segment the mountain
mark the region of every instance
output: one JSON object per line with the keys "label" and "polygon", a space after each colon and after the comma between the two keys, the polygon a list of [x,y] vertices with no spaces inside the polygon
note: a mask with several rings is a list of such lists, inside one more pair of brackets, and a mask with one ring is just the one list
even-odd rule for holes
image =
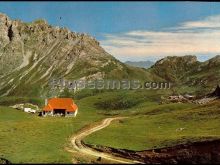
{"label": "mountain", "polygon": [[188,56],[169,56],[162,59],[156,62],[148,71],[157,76],[161,77],[167,81],[172,82],[174,86],[178,88],[179,89],[183,88],[187,88],[189,92],[193,92],[195,90],[202,93],[209,92],[215,88],[220,82],[220,56],[218,55],[204,62],[200,62],[198,61],[196,56],[190,55],[186,55]]}
{"label": "mountain", "polygon": [[149,61],[126,61],[125,64],[136,67],[145,68],[150,68],[154,63],[155,62]]}
{"label": "mountain", "polygon": [[151,68],[154,71],[152,72],[156,74],[159,76],[164,78],[169,81],[173,82],[177,82],[182,81],[182,80],[188,73],[196,70],[196,69],[199,65],[199,63],[196,56],[188,55],[186,56],[179,56],[181,57],[175,56],[169,56],[162,59],[156,62]]}
{"label": "mountain", "polygon": [[116,59],[104,50],[96,39],[84,33],[80,33],[72,32],[66,28],[54,27],[50,25],[44,20],[37,20],[30,23],[26,23],[19,20],[12,20],[7,16],[3,14],[0,14],[0,92],[0,96],[13,95],[29,96],[30,95],[38,96],[48,88],[48,83],[52,77],[70,79],[131,79],[133,78],[144,79],[148,78],[148,74],[144,69],[127,66]]}
{"label": "mountain", "polygon": [[205,92],[215,87],[220,81],[220,55],[204,62],[199,62],[196,57],[192,55],[180,56],[168,56],[158,61],[148,69],[131,66],[123,63],[116,59],[102,48],[97,40],[89,35],[82,33],[72,32],[66,28],[54,27],[50,25],[44,20],[37,20],[33,22],[27,23],[17,20],[12,20],[4,14],[0,14],[0,96],[40,96],[49,90],[49,83],[52,78],[63,78],[68,80],[89,79],[133,79],[148,82],[167,81],[171,82],[176,91],[183,92]]}

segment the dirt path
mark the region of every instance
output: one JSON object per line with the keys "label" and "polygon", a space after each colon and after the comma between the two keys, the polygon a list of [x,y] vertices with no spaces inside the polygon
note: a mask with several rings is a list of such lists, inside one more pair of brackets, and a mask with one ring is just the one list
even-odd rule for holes
{"label": "dirt path", "polygon": [[89,135],[106,127],[114,120],[124,119],[126,117],[116,117],[112,118],[107,118],[103,120],[102,121],[99,125],[91,127],[75,135],[71,138],[71,142],[73,146],[73,148],[79,152],[85,154],[83,155],[88,155],[97,157],[98,159],[99,157],[118,163],[124,163],[128,164],[141,163],[141,162],[131,160],[119,157],[114,156],[106,153],[97,151],[91,148],[90,148],[82,143],[82,141],[85,137]]}

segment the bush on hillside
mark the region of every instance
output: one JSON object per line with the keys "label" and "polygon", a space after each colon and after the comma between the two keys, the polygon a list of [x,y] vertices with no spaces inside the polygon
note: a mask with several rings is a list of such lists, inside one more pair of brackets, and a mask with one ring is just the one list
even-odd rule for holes
{"label": "bush on hillside", "polygon": [[0,100],[0,105],[9,106],[17,104],[25,103],[29,103],[40,106],[44,105],[44,100],[39,98],[35,98],[19,97],[1,97]]}
{"label": "bush on hillside", "polygon": [[98,109],[108,109],[115,110],[124,109],[133,108],[131,107],[138,105],[141,101],[142,103],[142,99],[138,98],[125,97],[119,96],[117,97],[108,99],[99,101],[100,102],[96,102],[95,105]]}
{"label": "bush on hillside", "polygon": [[99,93],[103,93],[104,91],[105,90],[93,89],[84,89],[79,91],[78,90],[75,94],[74,92],[74,99],[79,99],[77,100],[81,99],[91,96],[93,96]]}

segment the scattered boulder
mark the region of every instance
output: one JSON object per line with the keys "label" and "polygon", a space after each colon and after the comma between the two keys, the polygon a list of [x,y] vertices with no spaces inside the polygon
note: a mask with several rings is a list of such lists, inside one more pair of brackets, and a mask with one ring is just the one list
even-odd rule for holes
{"label": "scattered boulder", "polygon": [[24,104],[14,104],[16,105],[11,106],[9,107],[19,110],[23,110],[24,108]]}
{"label": "scattered boulder", "polygon": [[10,164],[12,163],[8,160],[4,158],[0,158],[0,164]]}
{"label": "scattered boulder", "polygon": [[182,128],[178,128],[177,127],[176,132],[179,132],[185,130],[185,128],[184,128],[180,127]]}
{"label": "scattered boulder", "polygon": [[216,88],[212,93],[211,93],[204,96],[200,96],[200,97],[192,95],[187,94],[183,95],[175,95],[169,96],[169,97],[165,99],[163,98],[165,101],[165,103],[169,102],[178,103],[193,103],[203,105],[220,98],[220,87],[218,84]]}
{"label": "scattered boulder", "polygon": [[101,157],[99,157],[98,156],[97,161],[101,161]]}
{"label": "scattered boulder", "polygon": [[215,90],[215,91],[210,94],[207,95],[210,97],[216,97],[220,98],[220,88],[218,84]]}
{"label": "scattered boulder", "polygon": [[30,103],[24,103],[26,104],[22,103],[23,104],[16,104],[12,106],[9,107],[19,110],[21,110],[28,113],[37,113],[35,112],[39,111],[39,107],[36,105],[34,105]]}
{"label": "scattered boulder", "polygon": [[189,94],[182,96],[184,95],[173,95],[168,97],[167,100],[168,102],[179,103],[183,103],[192,102],[192,100],[196,97],[192,95],[187,95]]}
{"label": "scattered boulder", "polygon": [[204,105],[202,104],[206,104],[210,102],[220,98],[220,88],[218,84],[216,88],[212,93],[211,93],[201,98],[194,101],[194,103]]}
{"label": "scattered boulder", "polygon": [[195,100],[194,103],[202,105],[206,104],[217,99],[217,97],[206,97],[204,98]]}

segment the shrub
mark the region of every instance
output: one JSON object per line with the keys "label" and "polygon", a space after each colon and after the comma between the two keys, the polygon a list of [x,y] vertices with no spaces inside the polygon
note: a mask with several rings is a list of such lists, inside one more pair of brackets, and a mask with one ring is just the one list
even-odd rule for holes
{"label": "shrub", "polygon": [[117,97],[108,99],[100,101],[95,103],[95,106],[99,109],[109,109],[116,110],[123,109],[127,109],[132,107],[135,106],[141,102],[142,102],[142,99],[140,98],[135,98],[119,96]]}
{"label": "shrub", "polygon": [[81,99],[87,97],[96,95],[96,94],[104,92],[104,90],[92,89],[85,89],[78,91],[75,93],[74,94],[74,99]]}
{"label": "shrub", "polygon": [[19,97],[1,97],[0,100],[0,105],[9,106],[17,104],[25,103],[29,103],[40,106],[44,105],[44,100],[39,98],[35,98]]}

